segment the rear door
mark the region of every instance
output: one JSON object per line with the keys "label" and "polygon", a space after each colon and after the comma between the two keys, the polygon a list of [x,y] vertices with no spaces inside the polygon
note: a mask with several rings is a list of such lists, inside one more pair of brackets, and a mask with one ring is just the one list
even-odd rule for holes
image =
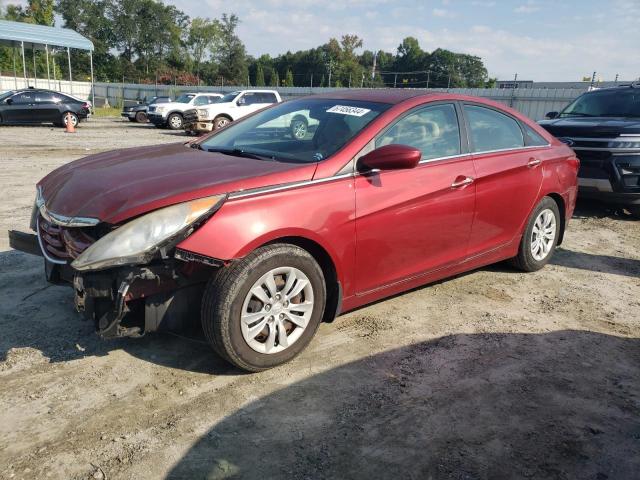
{"label": "rear door", "polygon": [[35,115],[43,121],[46,122],[56,122],[60,120],[59,104],[61,100],[59,96],[56,97],[53,92],[35,92],[34,97],[34,105]]}
{"label": "rear door", "polygon": [[539,150],[546,147],[531,147],[525,145],[525,138],[519,121],[503,112],[483,105],[464,103],[464,111],[476,175],[476,210],[469,245],[469,256],[475,256],[505,245],[516,239],[517,234],[531,212],[540,190],[543,178],[542,160],[544,156]]}
{"label": "rear door", "polygon": [[356,288],[359,295],[459,262],[465,258],[473,218],[475,193],[473,161],[461,134],[458,120],[461,111],[452,102],[419,107],[405,115],[375,138],[375,148],[390,144],[404,144],[420,149],[423,154],[420,164],[414,169],[377,171],[356,175]]}

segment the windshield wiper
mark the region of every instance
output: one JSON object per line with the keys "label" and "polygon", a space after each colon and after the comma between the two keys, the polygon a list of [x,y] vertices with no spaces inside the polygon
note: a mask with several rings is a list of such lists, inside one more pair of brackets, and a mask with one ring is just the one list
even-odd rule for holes
{"label": "windshield wiper", "polygon": [[560,116],[563,117],[570,117],[574,116],[581,117],[593,117],[596,115],[593,115],[585,113],[576,112],[573,112],[569,113],[561,113]]}
{"label": "windshield wiper", "polygon": [[206,149],[206,151],[211,152],[224,153],[222,154],[228,155],[246,158],[261,160],[271,160],[275,161],[277,159],[273,156],[269,156],[261,155],[255,153],[249,152],[239,148],[228,149],[214,148]]}

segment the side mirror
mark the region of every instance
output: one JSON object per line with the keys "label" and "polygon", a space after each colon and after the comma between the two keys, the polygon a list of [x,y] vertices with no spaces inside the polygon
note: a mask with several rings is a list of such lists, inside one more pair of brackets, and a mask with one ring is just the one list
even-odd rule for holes
{"label": "side mirror", "polygon": [[245,104],[246,102],[247,101],[243,98],[241,98],[236,101],[236,105],[241,106]]}
{"label": "side mirror", "polygon": [[559,112],[555,111],[551,111],[553,112],[549,112],[544,116],[548,119],[554,119],[558,117],[559,116]]}
{"label": "side mirror", "polygon": [[409,169],[417,166],[422,156],[422,152],[416,148],[405,145],[395,144],[390,144],[374,150],[363,156],[359,160],[359,164],[365,167],[365,171],[374,169],[383,170]]}

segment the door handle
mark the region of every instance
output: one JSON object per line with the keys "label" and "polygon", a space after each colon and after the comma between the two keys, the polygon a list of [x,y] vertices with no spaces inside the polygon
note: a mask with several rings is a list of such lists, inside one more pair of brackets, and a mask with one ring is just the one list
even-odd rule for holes
{"label": "door handle", "polygon": [[451,188],[458,188],[463,187],[470,184],[474,182],[474,179],[471,177],[465,177],[461,180],[456,179],[451,185]]}
{"label": "door handle", "polygon": [[530,158],[527,164],[528,167],[534,167],[540,164],[541,164],[542,161],[540,159],[536,158]]}

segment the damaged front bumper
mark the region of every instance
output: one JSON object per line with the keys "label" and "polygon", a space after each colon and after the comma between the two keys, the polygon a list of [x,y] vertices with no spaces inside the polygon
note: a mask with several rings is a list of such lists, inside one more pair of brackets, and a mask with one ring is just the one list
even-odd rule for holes
{"label": "damaged front bumper", "polygon": [[[161,330],[179,330],[199,321],[201,299],[205,284],[212,275],[212,269],[222,266],[221,262],[212,258],[197,256],[181,250],[176,250],[175,258],[159,259],[149,265],[125,266],[98,271],[79,272],[66,263],[62,264],[53,263],[44,258],[46,278],[50,283],[71,285],[74,289],[74,301],[76,309],[83,314],[84,318],[93,322],[97,332],[102,338],[139,337],[146,333]],[[43,256],[36,235],[14,231],[9,231],[10,247],[27,253]]]}

